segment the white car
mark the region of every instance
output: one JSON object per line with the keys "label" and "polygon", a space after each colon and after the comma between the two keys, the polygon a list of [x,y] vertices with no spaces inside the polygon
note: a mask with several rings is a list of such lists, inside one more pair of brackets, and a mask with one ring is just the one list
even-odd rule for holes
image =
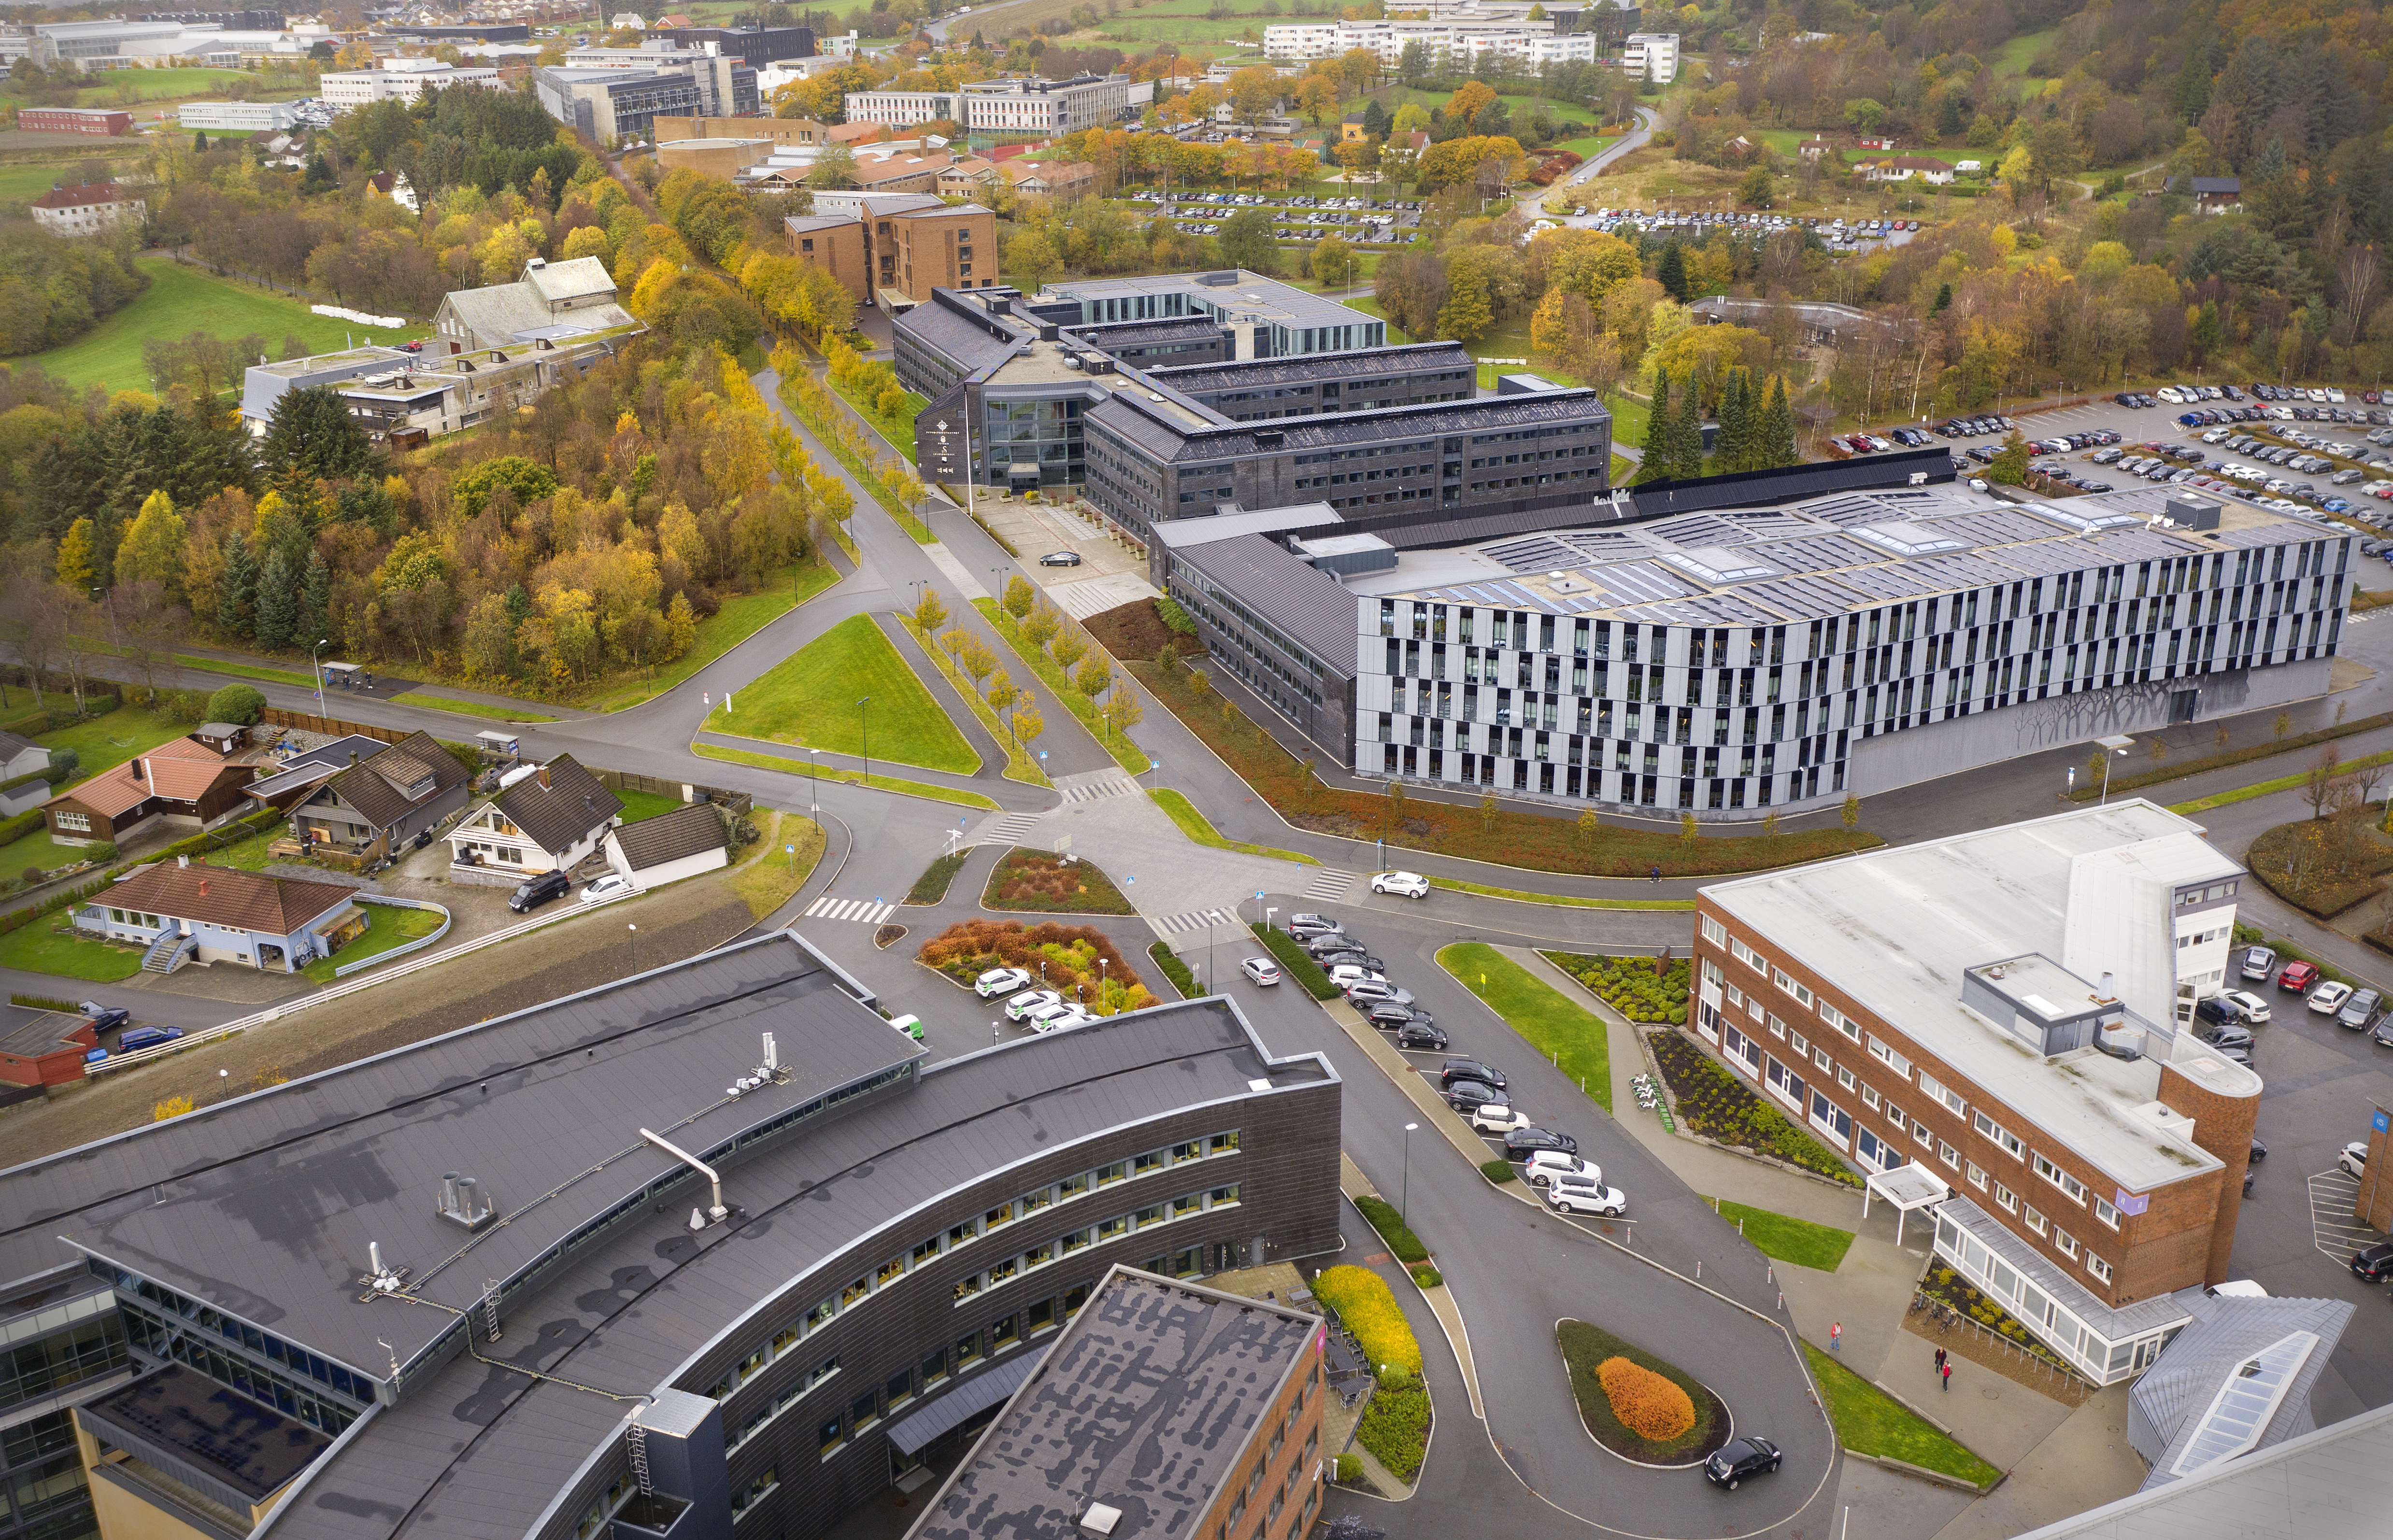
{"label": "white car", "polygon": [[1039,1008],[1028,1016],[1027,1024],[1036,1034],[1076,1026],[1096,1019],[1077,1003],[1060,1001],[1053,1005]]}
{"label": "white car", "polygon": [[1327,976],[1333,985],[1344,989],[1360,983],[1367,982],[1387,983],[1384,973],[1357,964],[1345,963],[1336,965],[1327,970]]}
{"label": "white car", "polygon": [[1371,891],[1376,894],[1387,894],[1419,899],[1425,898],[1431,890],[1431,883],[1425,876],[1411,872],[1393,870],[1376,874],[1371,879]]}
{"label": "white car", "polygon": [[1022,1022],[1039,1011],[1063,1004],[1062,998],[1058,992],[1047,989],[1036,989],[1018,994],[1007,1002],[1003,1011],[1008,1020],[1016,1023]]}
{"label": "white car", "polygon": [[2269,1003],[2257,994],[2243,990],[2223,991],[2219,998],[2242,1011],[2244,1024],[2248,1025],[2264,1024],[2271,1020]]}
{"label": "white car", "polygon": [[593,902],[635,892],[634,886],[628,878],[620,873],[609,872],[597,878],[585,886],[582,891],[582,902]]}
{"label": "white car", "polygon": [[2355,1141],[2347,1143],[2339,1154],[2337,1164],[2347,1173],[2357,1179],[2363,1178],[2367,1151],[2366,1142]]}
{"label": "white car", "polygon": [[1280,983],[1282,975],[1276,964],[1270,959],[1262,958],[1249,958],[1240,962],[1240,972],[1257,985],[1275,985]]}
{"label": "white car", "polygon": [[1502,1135],[1531,1125],[1527,1115],[1516,1112],[1506,1103],[1498,1101],[1481,1103],[1474,1107],[1467,1116],[1473,1129],[1485,1134]]}
{"label": "white car", "polygon": [[990,998],[1022,989],[1033,984],[1032,976],[1025,970],[1011,967],[990,970],[978,976],[974,982],[975,992],[983,998]]}
{"label": "white car", "polygon": [[1554,1211],[1567,1213],[1583,1213],[1615,1218],[1626,1212],[1627,1198],[1620,1190],[1605,1186],[1600,1181],[1576,1178],[1562,1178],[1549,1184],[1544,1199]]}
{"label": "white car", "polygon": [[1534,1151],[1523,1166],[1524,1179],[1533,1186],[1545,1186],[1558,1177],[1579,1177],[1598,1183],[1602,1182],[1602,1171],[1596,1163],[1580,1156],[1555,1150]]}
{"label": "white car", "polygon": [[2353,992],[2351,986],[2341,982],[2330,981],[2316,986],[2307,998],[2308,1008],[2311,1012],[2331,1015],[2339,1011]]}

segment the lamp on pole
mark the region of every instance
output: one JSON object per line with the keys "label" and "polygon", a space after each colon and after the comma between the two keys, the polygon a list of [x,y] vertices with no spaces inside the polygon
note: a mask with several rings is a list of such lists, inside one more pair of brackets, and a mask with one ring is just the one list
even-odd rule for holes
{"label": "lamp on pole", "polygon": [[632,960],[632,973],[637,973],[636,940],[637,928],[635,923],[627,923],[628,941]]}
{"label": "lamp on pole", "polygon": [[862,745],[863,773],[865,781],[869,782],[870,769],[869,740],[869,714],[865,709],[869,704],[870,697],[867,696],[857,702],[859,711],[859,727]]}
{"label": "lamp on pole", "polygon": [[2103,760],[2104,770],[2102,790],[2098,805],[2106,804],[2112,761],[2117,757],[2124,757],[2133,746],[2135,739],[2124,735],[2116,735],[2098,738],[2097,743],[2107,751]]}
{"label": "lamp on pole", "polygon": [[321,648],[328,644],[329,639],[320,639],[311,651],[311,665],[316,678],[316,697],[320,709],[324,705],[324,696],[321,680],[320,660],[320,657]]}
{"label": "lamp on pole", "polygon": [[1400,1218],[1408,1225],[1409,1135],[1419,1128],[1418,1123],[1407,1122],[1404,1129],[1405,1137],[1404,1151],[1403,1178],[1400,1193]]}
{"label": "lamp on pole", "polygon": [[819,816],[818,787],[819,748],[808,747],[805,750],[808,755],[810,791],[810,818],[818,823]]}

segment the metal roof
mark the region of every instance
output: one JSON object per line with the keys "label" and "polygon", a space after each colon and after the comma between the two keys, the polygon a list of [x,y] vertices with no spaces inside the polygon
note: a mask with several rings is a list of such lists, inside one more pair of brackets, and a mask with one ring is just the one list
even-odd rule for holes
{"label": "metal roof", "polygon": [[2130,1399],[2162,1447],[2138,1450],[2152,1467],[2145,1489],[2168,1485],[2183,1479],[2175,1468],[2203,1434],[2207,1419],[2202,1415],[2243,1375],[2244,1366],[2291,1334],[2302,1334],[2320,1346],[2281,1383],[2283,1392],[2265,1419],[2253,1419],[2242,1454],[2312,1431],[2310,1391],[2324,1373],[2339,1338],[2357,1310],[2348,1302],[2323,1299],[2215,1297],[2192,1287],[2175,1296],[2192,1319],[2130,1389]]}
{"label": "metal roof", "polygon": [[1354,596],[1334,577],[1289,553],[1262,534],[1249,534],[1227,541],[1183,548],[1174,555],[1177,561],[1202,573],[1278,627],[1320,661],[1342,674],[1353,675],[1357,662],[1358,613]]}
{"label": "metal roof", "polygon": [[[1563,424],[1610,424],[1610,414],[1593,390],[1572,390],[1278,419],[1259,423],[1194,425],[1145,413],[1179,442],[1153,445],[1157,457],[1168,462],[1195,462],[1266,453],[1299,452],[1355,443],[1382,443],[1417,436],[1479,434]],[[1088,415],[1101,418],[1111,403],[1092,408]]]}
{"label": "metal roof", "polygon": [[1471,370],[1476,361],[1459,342],[1438,342],[1354,350],[1146,368],[1147,374],[1192,395],[1285,383],[1358,379],[1406,374],[1444,368]]}

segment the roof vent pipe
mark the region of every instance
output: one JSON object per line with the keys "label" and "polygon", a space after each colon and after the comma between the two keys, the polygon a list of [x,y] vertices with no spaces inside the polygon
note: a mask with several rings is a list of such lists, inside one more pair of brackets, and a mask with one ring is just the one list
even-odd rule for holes
{"label": "roof vent pipe", "polygon": [[2097,987],[2097,999],[2107,1002],[2115,999],[2114,972],[2106,969],[2101,975]]}
{"label": "roof vent pipe", "polygon": [[644,1128],[639,1130],[642,1138],[701,1174],[709,1181],[712,1191],[712,1203],[706,1213],[712,1220],[719,1222],[728,1217],[728,1211],[723,1202],[719,1175],[713,1168],[699,1160],[652,1130]]}

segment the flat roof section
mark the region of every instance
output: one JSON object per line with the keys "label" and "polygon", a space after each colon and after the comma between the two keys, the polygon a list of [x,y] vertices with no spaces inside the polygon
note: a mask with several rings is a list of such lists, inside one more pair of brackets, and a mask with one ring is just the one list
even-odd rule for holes
{"label": "flat roof section", "polygon": [[1350,678],[1356,670],[1360,614],[1353,595],[1330,574],[1287,551],[1265,534],[1248,534],[1228,541],[1181,548],[1175,557],[1260,615],[1322,662]]}
{"label": "flat roof section", "polygon": [[170,1475],[195,1472],[240,1495],[242,1507],[256,1504],[286,1485],[331,1445],[330,1436],[183,1365],[170,1364],[80,1407],[81,1415],[142,1455],[164,1454]]}
{"label": "flat roof section", "polygon": [[1200,273],[1063,280],[1051,282],[1040,298],[1062,297],[1084,302],[1127,294],[1186,294],[1210,312],[1253,317],[1287,327],[1319,327],[1373,324],[1379,319],[1330,299],[1243,269]]}
{"label": "flat roof section", "polygon": [[1444,368],[1475,370],[1475,360],[1459,342],[1437,342],[1335,352],[1147,368],[1146,373],[1184,392],[1231,390],[1286,383],[1364,379]]}
{"label": "flat roof section", "polygon": [[1237,1468],[1266,1409],[1320,1349],[1321,1318],[1118,1266],[1105,1279],[1034,1373],[931,1502],[908,1540],[952,1540],[1077,1534],[1094,1504],[1118,1510],[1106,1540],[1183,1540],[1210,1507],[1220,1487]]}

